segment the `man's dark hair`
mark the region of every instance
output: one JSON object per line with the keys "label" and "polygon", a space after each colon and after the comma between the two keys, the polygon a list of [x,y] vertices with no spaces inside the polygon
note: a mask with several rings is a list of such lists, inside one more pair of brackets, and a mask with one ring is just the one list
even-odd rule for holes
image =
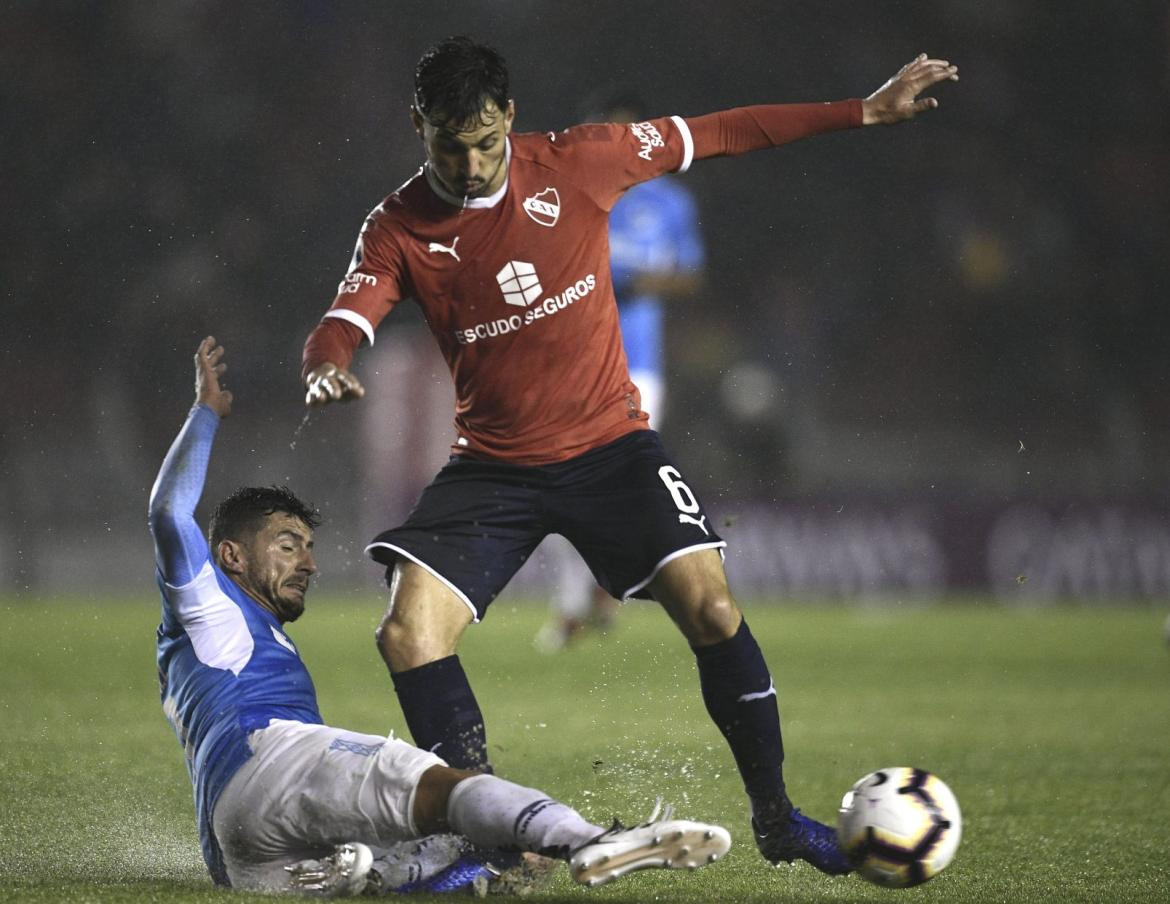
{"label": "man's dark hair", "polygon": [[286,487],[270,486],[266,487],[241,487],[219,503],[212,513],[209,528],[209,542],[213,555],[220,542],[226,539],[241,542],[251,538],[260,530],[266,518],[276,512],[283,512],[300,519],[311,529],[315,529],[321,522],[320,514],[311,506],[303,502]]}
{"label": "man's dark hair", "polygon": [[415,69],[414,82],[414,106],[425,119],[435,125],[448,125],[458,128],[477,123],[484,126],[483,111],[490,99],[501,112],[506,110],[510,98],[508,73],[504,59],[496,50],[464,36],[451,36],[437,43],[424,52]]}

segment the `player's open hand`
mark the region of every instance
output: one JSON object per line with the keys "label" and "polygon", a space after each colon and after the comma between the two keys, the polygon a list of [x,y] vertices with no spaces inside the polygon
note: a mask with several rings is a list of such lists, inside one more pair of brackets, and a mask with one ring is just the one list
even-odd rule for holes
{"label": "player's open hand", "polygon": [[335,401],[349,401],[362,398],[365,393],[364,387],[356,377],[346,370],[331,363],[325,363],[313,369],[306,377],[306,405],[320,407]]}
{"label": "player's open hand", "polygon": [[928,58],[924,52],[902,68],[880,88],[863,101],[863,125],[896,123],[910,119],[927,110],[936,108],[939,102],[933,97],[917,97],[921,92],[944,80],[958,81],[958,67],[945,60]]}
{"label": "player's open hand", "polygon": [[228,367],[222,359],[225,353],[224,348],[216,343],[215,337],[207,336],[200,344],[195,355],[196,383],[196,402],[207,405],[222,419],[230,414],[233,396],[231,392],[221,387],[220,379]]}

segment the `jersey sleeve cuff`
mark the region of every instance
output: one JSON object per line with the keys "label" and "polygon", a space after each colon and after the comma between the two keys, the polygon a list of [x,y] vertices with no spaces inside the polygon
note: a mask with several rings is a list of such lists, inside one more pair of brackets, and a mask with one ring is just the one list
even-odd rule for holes
{"label": "jersey sleeve cuff", "polygon": [[855,128],[861,127],[864,123],[863,116],[863,109],[862,100],[858,98],[852,98],[846,101],[849,111],[849,123],[850,127]]}
{"label": "jersey sleeve cuff", "polygon": [[336,318],[349,323],[361,330],[367,340],[369,345],[373,346],[375,339],[374,329],[370,321],[360,314],[351,310],[343,308],[334,308],[324,313],[324,318]]}
{"label": "jersey sleeve cuff", "polygon": [[672,121],[678,129],[683,142],[683,160],[676,172],[681,174],[687,172],[694,158],[694,141],[689,127],[682,117],[675,115],[670,117]]}

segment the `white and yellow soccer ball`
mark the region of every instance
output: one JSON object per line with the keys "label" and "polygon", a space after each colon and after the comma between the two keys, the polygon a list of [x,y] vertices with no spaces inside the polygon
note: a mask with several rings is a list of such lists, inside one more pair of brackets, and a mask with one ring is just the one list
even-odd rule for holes
{"label": "white and yellow soccer ball", "polygon": [[921,884],[941,872],[953,859],[961,837],[961,812],[955,796],[944,782],[930,772],[910,767],[893,767],[875,771],[858,780],[843,798],[838,815],[837,830],[839,842],[861,876],[877,884],[888,887],[907,887]]}

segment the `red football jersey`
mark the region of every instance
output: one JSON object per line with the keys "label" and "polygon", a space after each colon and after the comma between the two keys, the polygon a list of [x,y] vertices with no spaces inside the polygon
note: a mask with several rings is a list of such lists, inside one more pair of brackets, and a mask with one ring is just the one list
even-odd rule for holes
{"label": "red football jersey", "polygon": [[456,391],[455,452],[534,465],[564,460],[648,425],[636,388],[629,379],[610,274],[607,227],[608,213],[626,188],[667,172],[685,170],[691,159],[689,130],[680,118],[665,118],[633,125],[583,125],[557,133],[513,134],[508,141],[508,181],[494,196],[467,200],[447,194],[426,167],[374,209],[364,224],[350,268],[326,317],[338,317],[360,328],[372,345],[376,326],[401,299],[417,300],[451,370]]}
{"label": "red football jersey", "polygon": [[838,103],[744,107],[688,119],[666,117],[633,124],[582,125],[560,132],[516,134],[507,142],[507,183],[492,197],[465,199],[446,193],[426,166],[373,210],[363,226],[352,261],[330,310],[305,345],[305,372],[326,361],[348,368],[360,331],[372,345],[377,325],[401,299],[413,297],[419,304],[452,373],[456,392],[455,453],[527,464],[551,463],[575,456],[647,425],[636,388],[629,379],[609,267],[608,212],[630,186],[669,172],[684,172],[695,158],[742,153],[829,131],[862,125],[862,103],[855,99]]}

